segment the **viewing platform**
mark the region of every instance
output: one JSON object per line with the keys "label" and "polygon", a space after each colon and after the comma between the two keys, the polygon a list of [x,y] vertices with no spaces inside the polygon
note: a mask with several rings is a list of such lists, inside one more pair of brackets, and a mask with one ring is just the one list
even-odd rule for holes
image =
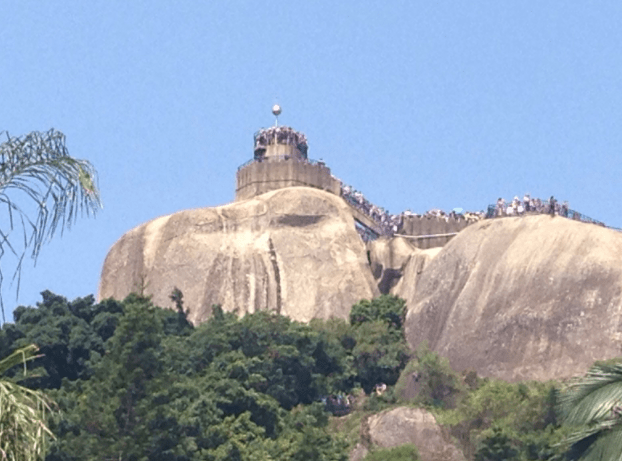
{"label": "viewing platform", "polygon": [[304,186],[321,189],[339,196],[340,192],[340,181],[332,176],[329,168],[322,162],[307,159],[288,155],[281,155],[277,156],[267,156],[252,160],[239,167],[236,176],[236,190],[235,201],[248,199],[261,194],[286,187]]}

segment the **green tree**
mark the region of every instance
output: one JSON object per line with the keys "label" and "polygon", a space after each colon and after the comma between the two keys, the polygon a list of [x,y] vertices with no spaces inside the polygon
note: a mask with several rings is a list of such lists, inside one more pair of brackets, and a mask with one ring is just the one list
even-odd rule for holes
{"label": "green tree", "polygon": [[363,300],[353,305],[350,314],[350,322],[354,327],[366,322],[377,321],[381,321],[385,323],[393,330],[400,331],[403,327],[406,312],[405,301],[397,296],[387,295],[383,295],[372,300]]}
{"label": "green tree", "polygon": [[[47,290],[41,293],[43,300],[34,307],[19,306],[13,312],[15,324],[5,323],[0,331],[1,350],[10,350],[30,344],[37,344],[42,355],[33,362],[32,371],[23,383],[29,387],[36,389],[58,389],[63,379],[88,379],[92,373],[92,366],[105,352],[105,343],[113,335],[119,319],[123,313],[123,303],[109,299],[96,304],[92,295],[69,302],[66,298],[54,294]],[[171,311],[166,311],[173,320],[178,315]]]}
{"label": "green tree", "polygon": [[137,459],[148,443],[149,432],[144,423],[145,415],[149,408],[150,398],[163,385],[158,380],[164,368],[162,357],[162,343],[164,336],[164,324],[161,314],[162,309],[156,308],[145,298],[134,295],[124,300],[124,315],[120,317],[113,336],[106,342],[106,354],[94,365],[93,376],[86,382],[77,382],[77,394],[87,397],[79,400],[75,409],[69,405],[74,405],[71,398],[58,398],[59,404],[70,413],[57,432],[63,437],[69,433],[81,436],[81,441],[71,438],[60,447],[68,453],[80,454],[85,459]]}
{"label": "green tree", "polygon": [[93,367],[93,373],[73,381],[64,378],[55,398],[63,410],[63,419],[53,428],[58,438],[47,457],[47,461],[65,461],[83,459],[148,460],[299,460],[318,459],[346,461],[345,444],[327,431],[328,418],[323,405],[317,402],[302,406],[316,395],[324,365],[318,368],[316,356],[322,356],[331,350],[322,346],[322,335],[308,326],[264,312],[248,315],[242,320],[215,307],[213,317],[189,334],[183,328],[167,333],[167,319],[173,319],[179,314],[173,310],[156,308],[145,298],[132,295],[123,302],[124,308],[113,335],[105,344],[106,352]]}
{"label": "green tree", "polygon": [[409,350],[404,335],[403,327],[406,310],[404,300],[394,296],[383,295],[372,300],[363,300],[353,305],[350,315],[350,321],[352,328],[351,337],[354,341],[351,353],[358,381],[368,394],[376,384],[383,383],[391,385],[395,384],[401,371],[409,360]]}
{"label": "green tree", "polygon": [[515,435],[506,429],[501,427],[495,426],[489,432],[478,444],[475,456],[475,461],[508,461],[517,459],[519,452],[516,446]]}
{"label": "green tree", "polygon": [[[52,434],[46,424],[46,418],[51,411],[51,403],[43,393],[26,388],[3,378],[0,382],[0,458],[12,461],[32,461],[42,459],[45,453],[47,440]],[[0,361],[0,376],[13,367],[21,363],[25,366],[26,362],[36,357],[37,346],[31,345],[15,351],[10,355]]]}
{"label": "green tree", "polygon": [[[45,133],[33,132],[21,137],[11,137],[5,132],[0,132],[0,136],[6,135],[6,141],[0,144],[0,204],[5,206],[5,218],[0,227],[0,258],[8,253],[13,254],[17,259],[15,272],[13,278],[17,280],[17,293],[19,293],[19,280],[24,257],[29,254],[32,259],[36,260],[43,244],[54,236],[55,232],[69,229],[78,216],[84,213],[93,215],[101,206],[99,192],[96,185],[96,172],[89,162],[71,157],[65,146],[65,135],[53,129]],[[0,298],[3,322],[6,320],[1,296]],[[3,279],[3,274],[0,266],[0,287]],[[11,233],[17,231],[17,235]]]}
{"label": "green tree", "polygon": [[559,406],[562,416],[562,421],[567,425],[575,427],[576,431],[566,439],[569,449],[567,455],[568,459],[589,461],[594,460],[601,460],[606,461],[622,459],[622,363],[602,363],[594,365],[584,377],[578,379],[570,384],[561,395],[559,399]]}
{"label": "green tree", "polygon": [[425,341],[416,352],[416,360],[409,371],[416,376],[419,389],[418,395],[416,401],[421,404],[443,408],[453,408],[461,395],[464,394],[465,388],[461,381],[459,374],[452,369],[447,358],[441,356],[437,353],[430,350]]}

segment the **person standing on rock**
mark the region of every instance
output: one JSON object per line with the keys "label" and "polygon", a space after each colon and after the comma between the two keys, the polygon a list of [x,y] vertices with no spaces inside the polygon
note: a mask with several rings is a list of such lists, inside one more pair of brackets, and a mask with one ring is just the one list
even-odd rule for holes
{"label": "person standing on rock", "polygon": [[562,216],[567,218],[569,213],[569,205],[567,201],[564,201],[561,207],[561,209],[560,213]]}
{"label": "person standing on rock", "polygon": [[503,216],[505,207],[505,201],[504,199],[500,197],[497,201],[497,217],[499,217]]}
{"label": "person standing on rock", "polygon": [[513,214],[517,216],[519,215],[519,210],[518,210],[520,203],[518,196],[515,196],[513,202],[512,200],[512,204]]}
{"label": "person standing on rock", "polygon": [[530,196],[529,194],[525,194],[523,200],[523,204],[524,210],[527,214],[530,210]]}
{"label": "person standing on rock", "polygon": [[551,216],[555,216],[556,203],[557,203],[555,198],[553,197],[555,196],[551,196],[549,200],[549,212]]}

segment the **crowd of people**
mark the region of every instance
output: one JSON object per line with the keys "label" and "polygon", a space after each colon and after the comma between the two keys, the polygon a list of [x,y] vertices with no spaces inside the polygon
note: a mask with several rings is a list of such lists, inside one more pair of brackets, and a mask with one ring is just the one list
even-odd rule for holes
{"label": "crowd of people", "polygon": [[391,214],[389,211],[375,205],[365,198],[363,194],[349,186],[342,183],[341,188],[341,196],[354,207],[366,215],[374,221],[382,231],[382,235],[392,235],[400,231],[405,220],[412,217],[419,218],[431,218],[448,220],[465,220],[470,223],[478,221],[485,218],[485,213],[480,211],[476,212],[464,212],[460,209],[455,209],[448,213],[438,209],[433,209],[428,211],[422,215],[417,214],[407,210],[399,214]]}
{"label": "crowd of people", "polygon": [[539,198],[532,198],[529,194],[525,194],[522,200],[516,195],[512,201],[507,202],[502,198],[498,199],[495,206],[494,213],[488,213],[489,217],[516,216],[528,213],[535,214],[548,214],[569,217],[570,210],[567,200],[560,204],[552,195],[549,200],[542,200]]}
{"label": "crowd of people", "polygon": [[527,193],[521,201],[517,195],[513,200],[506,202],[503,198],[499,198],[495,205],[489,206],[487,218],[510,216],[519,216],[527,214],[548,214],[552,216],[560,216],[583,222],[592,223],[605,227],[604,223],[590,218],[576,211],[571,210],[567,201],[560,203],[553,195],[547,200],[542,200],[538,198],[533,198]]}
{"label": "crowd of people", "polygon": [[283,144],[292,145],[298,148],[302,154],[306,157],[308,148],[308,145],[306,137],[304,133],[295,131],[291,127],[283,126],[274,126],[272,127],[263,129],[256,133],[254,139],[254,148],[255,156],[260,155],[262,151],[265,151],[268,146],[274,144]]}
{"label": "crowd of people", "polygon": [[446,221],[455,220],[459,221],[464,220],[470,223],[485,219],[485,213],[481,211],[474,212],[466,211],[466,212],[461,209],[454,209],[448,213],[439,209],[432,209],[421,215],[417,214],[407,210],[401,214],[404,216],[412,216],[422,218],[430,218],[443,219]]}
{"label": "crowd of people", "polygon": [[383,208],[375,205],[365,198],[363,194],[349,186],[341,183],[341,196],[351,205],[372,219],[378,226],[382,235],[390,236],[401,231],[405,219],[413,218],[445,219],[448,223],[451,220],[464,220],[468,223],[473,223],[483,219],[510,216],[520,216],[528,214],[547,214],[560,216],[580,221],[594,223],[604,227],[604,223],[592,219],[570,209],[567,201],[560,202],[552,196],[547,200],[532,197],[526,193],[521,201],[517,195],[511,202],[499,197],[495,205],[489,206],[487,214],[481,211],[473,212],[466,212],[459,208],[448,212],[438,209],[432,209],[421,215],[408,210],[398,214],[392,214]]}
{"label": "crowd of people", "polygon": [[349,414],[351,410],[351,408],[355,401],[355,397],[352,395],[339,394],[335,395],[324,396],[320,398],[321,401],[324,405],[325,410],[337,416],[343,416]]}
{"label": "crowd of people", "polygon": [[397,231],[401,225],[401,215],[393,215],[383,208],[375,205],[365,198],[362,193],[343,183],[341,185],[341,196],[354,207],[372,219],[379,227],[382,231],[382,235],[391,235]]}

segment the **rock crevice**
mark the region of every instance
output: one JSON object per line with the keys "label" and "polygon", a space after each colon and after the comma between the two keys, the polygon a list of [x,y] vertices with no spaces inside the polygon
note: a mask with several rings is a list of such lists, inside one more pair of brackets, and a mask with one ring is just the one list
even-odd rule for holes
{"label": "rock crevice", "polygon": [[272,263],[274,274],[276,289],[276,312],[279,316],[281,313],[281,280],[277,257],[272,240],[273,239],[269,238],[269,244],[270,260]]}

